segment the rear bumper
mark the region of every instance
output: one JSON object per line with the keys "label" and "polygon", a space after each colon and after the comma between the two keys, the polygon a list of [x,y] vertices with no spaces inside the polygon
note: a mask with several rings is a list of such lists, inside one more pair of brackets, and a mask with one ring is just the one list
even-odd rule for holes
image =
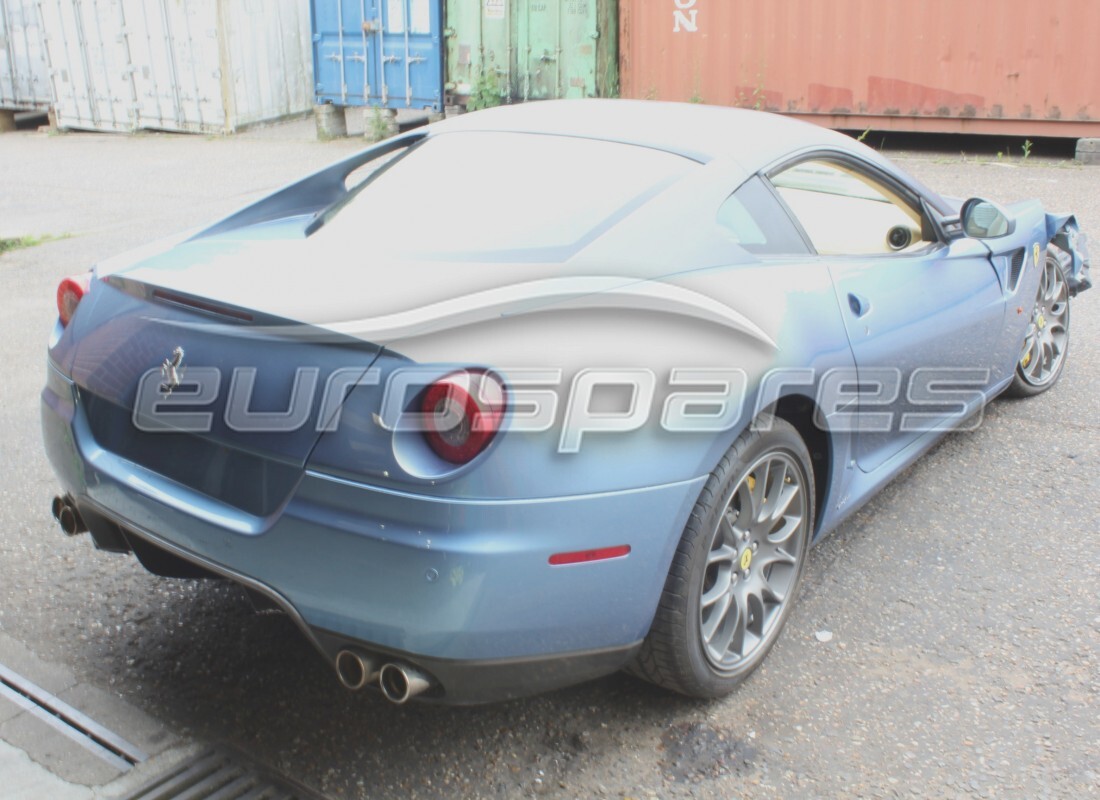
{"label": "rear bumper", "polygon": [[334,663],[340,650],[353,649],[375,658],[379,663],[392,662],[415,666],[431,678],[432,686],[420,699],[459,705],[502,701],[552,690],[609,674],[627,665],[641,645],[641,641],[592,650],[500,659],[447,659],[382,647],[373,642],[354,640],[341,633],[311,626],[288,599],[271,587],[182,549],[147,531],[140,531],[113,517],[109,512],[86,498],[77,504],[98,543],[114,544],[123,541],[135,549],[143,549],[142,558],[149,558],[149,547],[196,566],[196,577],[204,573],[231,580],[260,595],[287,614],[329,663]]}
{"label": "rear bumper", "polygon": [[[101,448],[93,439],[71,383],[52,366],[41,404],[46,450],[64,488],[89,519],[98,515],[140,540],[261,593],[287,611],[331,663],[339,649],[350,646],[419,667],[439,682],[432,694],[445,702],[482,702],[534,693],[609,673],[626,664],[649,629],[678,536],[705,479],[622,492],[529,500],[448,501],[369,486],[306,471],[287,502],[268,517],[254,517],[172,482]],[[629,543],[632,552],[626,557],[587,564],[549,566],[552,553]]]}

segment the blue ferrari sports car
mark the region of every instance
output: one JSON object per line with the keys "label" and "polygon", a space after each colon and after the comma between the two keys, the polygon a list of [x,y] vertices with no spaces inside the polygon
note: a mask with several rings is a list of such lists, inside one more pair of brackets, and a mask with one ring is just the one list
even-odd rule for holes
{"label": "blue ferrari sports car", "polygon": [[1035,200],[1010,205],[942,197],[850,137],[776,115],[745,110],[647,102],[587,100],[543,102],[471,113],[394,137],[292,184],[214,224],[107,261],[60,283],[42,401],[44,444],[61,485],[52,510],[65,533],[89,532],[98,549],[129,553],[159,576],[227,578],[292,618],[350,690],[373,687],[390,699],[474,703],[526,695],[625,669],[671,690],[704,698],[728,693],[763,661],[790,613],[811,547],[950,430],[978,424],[983,406],[1002,392],[1034,396],[1057,383],[1068,354],[1071,298],[1090,286],[1085,240],[1072,216],[1047,213]]}

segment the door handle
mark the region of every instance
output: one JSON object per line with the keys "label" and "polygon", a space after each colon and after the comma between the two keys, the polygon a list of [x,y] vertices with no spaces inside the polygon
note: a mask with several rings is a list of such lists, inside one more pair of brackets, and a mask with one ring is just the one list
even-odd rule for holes
{"label": "door handle", "polygon": [[865,316],[871,310],[871,304],[867,299],[855,293],[849,292],[848,297],[849,306],[853,314],[858,318]]}

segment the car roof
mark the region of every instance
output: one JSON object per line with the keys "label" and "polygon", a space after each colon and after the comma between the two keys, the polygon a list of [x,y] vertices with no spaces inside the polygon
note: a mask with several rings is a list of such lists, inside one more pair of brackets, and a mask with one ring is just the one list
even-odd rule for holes
{"label": "car roof", "polygon": [[492,108],[454,117],[432,126],[433,133],[460,131],[490,131],[553,134],[597,139],[650,147],[678,154],[704,163],[717,158],[730,158],[750,172],[755,172],[791,152],[816,146],[837,147],[850,151],[857,150],[851,138],[824,128],[776,114],[746,109],[693,104],[630,100],[585,99],[542,101]]}

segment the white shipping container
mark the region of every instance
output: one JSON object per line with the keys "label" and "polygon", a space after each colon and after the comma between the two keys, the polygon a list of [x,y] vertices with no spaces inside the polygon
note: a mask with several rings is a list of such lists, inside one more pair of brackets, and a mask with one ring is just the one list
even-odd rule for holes
{"label": "white shipping container", "polygon": [[37,0],[0,0],[0,110],[47,109],[51,103],[51,93],[48,69],[39,24]]}
{"label": "white shipping container", "polygon": [[302,0],[38,0],[50,69],[58,127],[109,131],[164,130],[226,134],[251,124],[309,111],[313,107],[309,5]]}

